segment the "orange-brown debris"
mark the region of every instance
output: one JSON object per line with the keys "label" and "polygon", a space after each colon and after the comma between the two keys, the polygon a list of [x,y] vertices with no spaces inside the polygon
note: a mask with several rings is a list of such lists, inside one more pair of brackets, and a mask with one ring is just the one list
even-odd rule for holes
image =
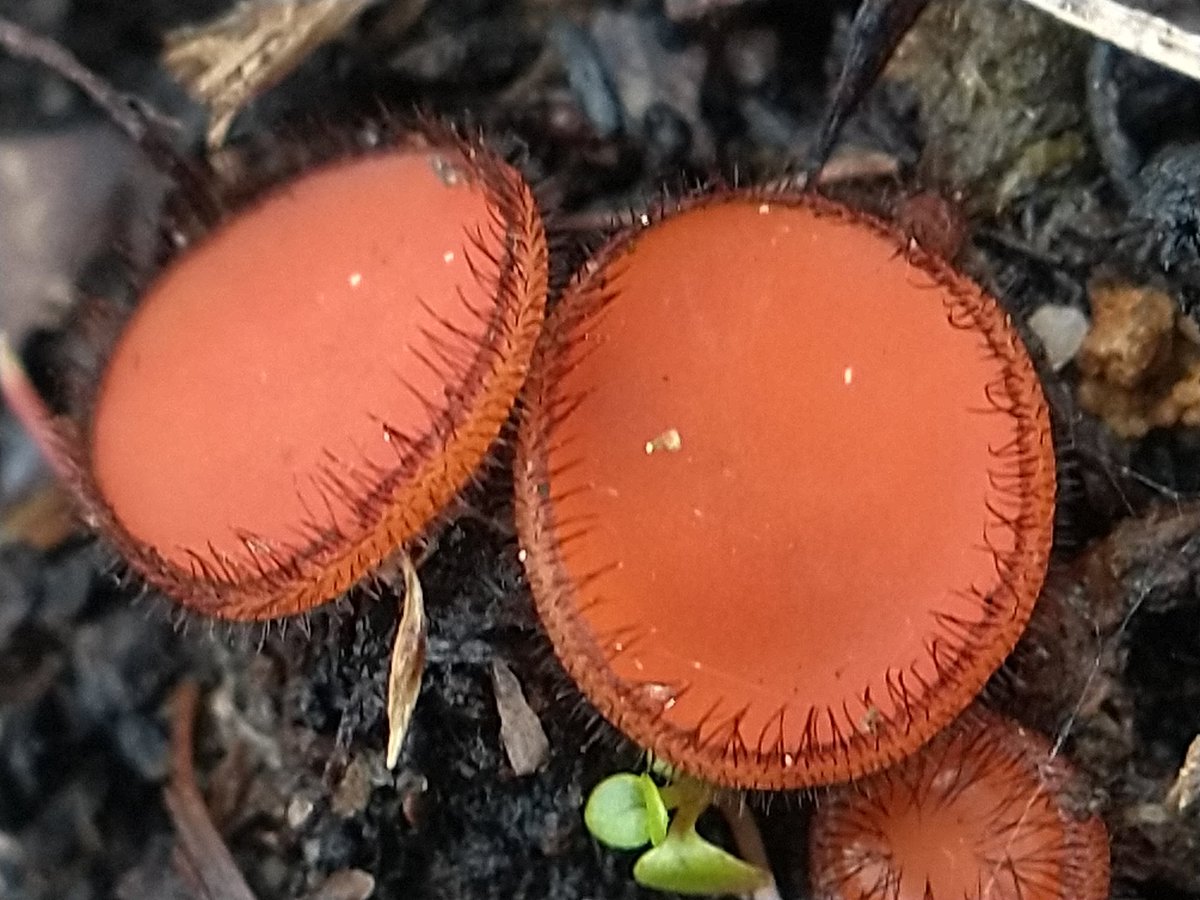
{"label": "orange-brown debris", "polygon": [[643,229],[626,232],[584,268],[555,312],[533,366],[516,467],[518,523],[537,607],[565,667],[602,714],[641,745],[692,774],[729,786],[778,789],[833,782],[869,772],[912,752],[967,706],[1018,639],[1042,583],[1051,540],[1056,474],[1047,409],[1034,369],[1003,311],[974,284],[914,249],[903,236],[858,213],[816,198],[745,192],[705,197]]}
{"label": "orange-brown debris", "polygon": [[1068,763],[1042,738],[992,714],[977,709],[910,760],[851,787],[842,788],[822,802],[814,819],[810,841],[813,887],[816,900],[1105,900],[1109,897],[1109,849],[1106,829],[1100,818],[1080,811],[1071,786],[1075,777]]}
{"label": "orange-brown debris", "polygon": [[1151,428],[1200,424],[1200,335],[1195,322],[1180,312],[1169,294],[1153,287],[1098,281],[1088,287],[1094,321],[1076,357],[1083,377],[1078,388],[1081,406],[1101,418],[1119,435],[1130,438],[1143,437]]}
{"label": "orange-brown debris", "polygon": [[242,211],[167,268],[152,284],[112,354],[99,388],[88,436],[85,490],[104,531],[150,583],[195,609],[225,618],[258,619],[295,613],[338,595],[429,524],[478,466],[508,415],[540,328],[546,293],[546,248],[541,222],[530,191],[516,172],[475,146],[424,147],[415,143],[315,168]]}

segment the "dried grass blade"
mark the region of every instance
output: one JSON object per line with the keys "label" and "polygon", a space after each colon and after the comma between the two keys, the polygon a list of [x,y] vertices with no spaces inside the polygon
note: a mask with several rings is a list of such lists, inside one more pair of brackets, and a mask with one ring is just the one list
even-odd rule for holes
{"label": "dried grass blade", "polygon": [[549,741],[538,717],[527,701],[517,677],[505,663],[497,659],[492,662],[492,679],[501,726],[500,731],[502,744],[515,774],[519,776],[530,774],[543,767],[549,758]]}
{"label": "dried grass blade", "polygon": [[404,593],[403,610],[393,644],[387,690],[387,710],[389,729],[386,757],[386,763],[389,769],[396,767],[420,691],[426,656],[426,622],[422,589],[413,561],[406,552],[400,556],[400,565],[404,580]]}
{"label": "dried grass blade", "polygon": [[294,71],[315,49],[337,36],[374,0],[287,0],[283,2],[243,2],[209,24],[180,28],[168,35],[162,62],[195,98],[209,106],[211,115],[207,138],[210,149],[220,147],[236,115],[251,101]]}
{"label": "dried grass blade", "polygon": [[1163,18],[1112,0],[1023,0],[1029,4],[1071,25],[1136,55],[1200,81],[1200,35],[1189,31]]}

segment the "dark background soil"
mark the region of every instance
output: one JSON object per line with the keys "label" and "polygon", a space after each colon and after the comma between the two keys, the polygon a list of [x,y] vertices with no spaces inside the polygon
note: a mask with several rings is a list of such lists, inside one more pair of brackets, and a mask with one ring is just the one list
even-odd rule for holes
{"label": "dark background soil", "polygon": [[[587,790],[606,774],[637,763],[637,754],[592,713],[558,668],[533,615],[512,532],[505,450],[435,539],[421,573],[430,620],[428,671],[400,767],[384,769],[384,678],[396,621],[395,604],[355,595],[302,621],[249,629],[202,622],[113,579],[104,551],[79,535],[39,550],[14,512],[45,493],[35,455],[7,414],[0,421],[0,886],[0,897],[18,900],[189,897],[172,864],[173,830],[161,796],[168,769],[169,696],[184,677],[203,685],[196,762],[214,820],[258,898],[350,897],[325,878],[352,869],[371,874],[378,898],[616,898],[643,895],[628,876],[633,856],[601,850],[584,831],[580,811]],[[231,143],[260,138],[287,117],[345,118],[375,107],[422,108],[484,128],[540,187],[568,255],[598,240],[611,217],[643,206],[660,191],[725,177],[768,177],[803,159],[846,42],[851,0],[667,0],[656,2],[433,0],[410,29],[381,34],[382,4],[237,119]],[[961,264],[995,290],[1023,323],[1047,303],[1088,311],[1090,278],[1099,273],[1163,287],[1188,315],[1200,299],[1200,87],[1119,56],[1108,70],[1119,96],[1112,115],[1088,106],[1086,85],[1095,45],[1012,0],[967,0],[933,10],[849,127],[838,159],[848,167],[892,174],[835,189],[875,209],[894,210],[918,187],[960,196],[971,230]],[[990,690],[991,702],[1051,734],[1087,777],[1088,797],[1113,832],[1117,897],[1200,898],[1200,820],[1165,800],[1200,722],[1200,439],[1200,429],[1177,426],[1124,442],[1075,405],[1076,367],[1044,372],[1056,410],[1065,477],[1055,569],[1029,637]],[[158,215],[162,183],[113,128],[62,83],[31,64],[0,58],[0,326],[17,339],[36,378],[51,397],[62,397],[57,366],[78,349],[54,328],[80,291],[109,285],[104,251],[114,240],[143,247]],[[227,9],[225,0],[0,0],[0,12],[63,42],[109,81],[180,118],[199,147],[204,117],[157,63],[164,32]],[[503,752],[490,672],[494,658],[511,666],[550,737],[551,761],[541,773],[514,777]],[[811,797],[763,801],[761,823],[783,897],[805,897],[805,828]],[[1153,6],[1186,22],[1189,0]]]}

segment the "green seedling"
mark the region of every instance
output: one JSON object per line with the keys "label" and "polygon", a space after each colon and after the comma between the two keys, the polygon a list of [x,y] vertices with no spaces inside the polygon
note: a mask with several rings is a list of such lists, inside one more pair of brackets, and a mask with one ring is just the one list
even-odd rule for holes
{"label": "green seedling", "polygon": [[771,877],[769,873],[740,859],[701,837],[696,830],[696,822],[712,801],[712,790],[707,784],[679,775],[661,787],[647,774],[620,773],[603,780],[589,796],[584,813],[585,822],[592,835],[608,847],[626,850],[652,845],[635,863],[633,873],[638,884],[653,889],[693,895],[750,893],[768,884]]}

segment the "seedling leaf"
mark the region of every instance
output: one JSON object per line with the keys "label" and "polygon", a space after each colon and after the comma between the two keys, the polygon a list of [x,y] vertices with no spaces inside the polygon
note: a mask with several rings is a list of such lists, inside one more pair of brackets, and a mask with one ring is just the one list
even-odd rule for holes
{"label": "seedling leaf", "polygon": [[603,844],[616,849],[637,849],[648,843],[660,844],[666,835],[668,814],[654,783],[648,776],[629,773],[620,773],[606,779],[596,786],[589,797],[584,812],[585,823],[590,833]]}
{"label": "seedling leaf", "polygon": [[667,840],[642,855],[635,864],[633,872],[636,881],[643,886],[653,889],[693,895],[734,894],[750,893],[767,885],[770,880],[769,874],[710,843],[692,829],[682,834],[673,831]]}
{"label": "seedling leaf", "polygon": [[646,810],[647,828],[651,844],[656,847],[664,841],[668,833],[669,815],[668,810],[659,787],[648,774],[643,773],[639,777],[639,784],[642,792]]}

